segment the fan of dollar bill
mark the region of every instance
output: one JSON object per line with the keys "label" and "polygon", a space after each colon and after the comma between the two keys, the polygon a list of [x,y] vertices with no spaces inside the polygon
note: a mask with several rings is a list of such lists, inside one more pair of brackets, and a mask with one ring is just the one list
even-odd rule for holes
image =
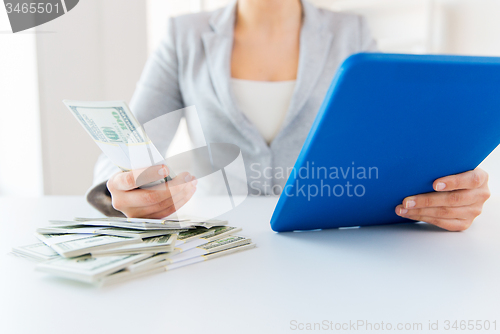
{"label": "fan of dollar bill", "polygon": [[248,249],[255,247],[250,238],[238,235],[242,228],[227,226],[227,221],[217,220],[205,220],[194,218],[187,218],[178,220],[131,219],[125,218],[76,218],[72,221],[51,221],[51,225],[37,229],[35,234],[40,242],[11,249],[12,254],[38,262],[36,269],[48,273],[65,278],[98,285],[105,285],[142,276],[170,270]]}

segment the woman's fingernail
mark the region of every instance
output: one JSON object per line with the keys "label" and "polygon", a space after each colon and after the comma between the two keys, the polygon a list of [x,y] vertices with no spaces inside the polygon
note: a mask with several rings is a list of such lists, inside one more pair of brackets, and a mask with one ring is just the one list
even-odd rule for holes
{"label": "woman's fingernail", "polygon": [[185,178],[186,183],[187,182],[191,181],[192,178],[191,175],[187,175]]}
{"label": "woman's fingernail", "polygon": [[163,166],[162,168],[158,170],[158,174],[161,176],[165,177],[167,176],[167,172],[165,168]]}
{"label": "woman's fingernail", "polygon": [[408,208],[410,208],[415,207],[416,203],[414,200],[407,200],[406,203],[405,207]]}
{"label": "woman's fingernail", "polygon": [[406,209],[400,208],[399,213],[401,215],[403,215],[407,213],[409,211]]}
{"label": "woman's fingernail", "polygon": [[195,187],[197,185],[198,181],[197,179],[196,179],[192,181],[192,183]]}
{"label": "woman's fingernail", "polygon": [[196,188],[194,187],[189,191],[192,193],[194,193],[196,190]]}
{"label": "woman's fingernail", "polygon": [[446,184],[441,182],[439,183],[437,183],[436,186],[436,190],[438,191],[442,190],[446,188]]}

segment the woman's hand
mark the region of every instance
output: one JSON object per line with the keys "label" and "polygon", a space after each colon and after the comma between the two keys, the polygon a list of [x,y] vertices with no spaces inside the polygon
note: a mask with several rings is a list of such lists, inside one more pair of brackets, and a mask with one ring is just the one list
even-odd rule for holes
{"label": "woman's hand", "polygon": [[418,221],[423,221],[437,226],[450,231],[463,231],[470,227],[473,221],[482,211],[483,204],[490,196],[490,192],[488,186],[488,174],[482,169],[477,168],[474,170],[455,175],[447,176],[434,181],[433,186],[436,192],[417,195],[408,197],[404,199],[402,205],[398,205],[395,210],[398,215],[407,218]]}
{"label": "woman's hand", "polygon": [[169,172],[165,165],[150,167],[144,170],[136,170],[128,172],[120,172],[111,177],[107,183],[107,187],[111,194],[112,200],[112,205],[116,210],[120,211],[130,218],[163,218],[175,212],[187,202],[193,195],[196,190],[197,180],[188,173],[182,173],[178,175],[171,181],[150,187],[142,189],[140,187],[149,183],[160,180],[168,176]]}

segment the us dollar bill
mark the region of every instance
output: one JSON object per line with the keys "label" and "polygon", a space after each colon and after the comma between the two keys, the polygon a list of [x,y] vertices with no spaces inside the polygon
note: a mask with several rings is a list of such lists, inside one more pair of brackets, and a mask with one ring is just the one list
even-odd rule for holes
{"label": "us dollar bill", "polygon": [[86,238],[59,243],[51,245],[51,248],[60,255],[67,258],[81,256],[99,250],[117,247],[129,244],[140,243],[143,241],[139,238],[133,238],[102,235],[93,235]]}
{"label": "us dollar bill", "polygon": [[198,228],[196,229],[180,233],[179,234],[176,241],[176,246],[180,245],[194,239],[197,239],[203,237],[212,236],[215,234],[215,230],[211,229],[202,228]]}
{"label": "us dollar bill", "polygon": [[[129,171],[133,169],[141,169],[156,165],[167,164],[163,156],[154,145],[149,138],[141,125],[130,110],[125,101],[80,101],[64,100],[63,102],[86,131],[109,159],[117,166],[124,171]],[[169,168],[170,174],[165,181],[168,181],[175,177],[175,173]]]}
{"label": "us dollar bill", "polygon": [[213,227],[208,230],[213,233],[205,235],[202,235],[196,238],[190,238],[189,240],[179,241],[176,242],[175,249],[179,250],[179,252],[183,252],[197,247],[208,243],[212,241],[218,240],[229,236],[242,230],[241,228],[229,226],[223,226],[219,227]]}
{"label": "us dollar bill", "polygon": [[214,258],[223,256],[253,248],[257,245],[253,243],[245,243],[247,244],[242,244],[238,246],[225,249],[216,252],[210,253],[203,255],[194,256],[190,256],[181,261],[176,260],[172,261],[172,259],[166,259],[170,262],[164,267],[168,271],[179,268],[185,266],[209,260]]}
{"label": "us dollar bill", "polygon": [[74,221],[70,221],[52,220],[48,221],[55,227],[64,227],[68,228],[70,227],[79,228],[87,226],[106,227],[114,227],[130,229],[147,231],[154,230],[184,230],[188,229],[195,228],[195,226],[190,226],[182,224],[178,222],[171,222],[164,224],[141,223],[137,222],[118,221],[110,220],[105,220],[93,219],[95,220]]}
{"label": "us dollar bill", "polygon": [[[144,239],[146,238],[170,234],[176,234],[187,231],[187,229],[174,229],[152,230],[139,230],[111,227],[99,227],[77,226],[50,226],[37,229],[37,237],[42,241],[43,236],[48,235],[53,239],[54,243],[59,243],[59,240],[55,240],[54,235],[60,235],[60,240],[64,240],[64,235],[73,234],[83,235],[87,234],[90,235],[94,234],[101,235],[108,235],[126,237],[132,237]],[[74,237],[72,238],[76,239],[79,237]],[[65,237],[69,239],[72,237]]]}
{"label": "us dollar bill", "polygon": [[114,248],[110,247],[109,248],[91,251],[92,256],[105,256],[121,254],[151,253],[170,252],[174,250],[175,242],[177,235],[170,234],[157,237],[153,237],[144,239],[141,243],[137,243],[123,246],[115,247]]}
{"label": "us dollar bill", "polygon": [[134,225],[151,227],[158,226],[158,228],[169,227],[181,228],[198,227],[203,227],[208,228],[218,226],[224,226],[228,224],[228,220],[206,219],[192,216],[184,215],[182,219],[172,218],[172,216],[162,219],[129,218],[108,217],[104,218],[88,218],[76,217],[73,221],[86,223],[90,222],[117,223],[128,223],[132,226]]}
{"label": "us dollar bill", "polygon": [[[188,231],[193,233],[187,234],[188,232],[181,233],[177,238],[188,238],[193,236],[202,235],[202,238],[193,239],[183,245],[193,246],[185,249],[178,247],[178,239],[175,243],[175,249],[167,253],[158,253],[142,261],[133,264],[127,267],[127,270],[134,272],[152,268],[152,266],[161,263],[165,265],[178,262],[195,256],[199,256],[199,252],[193,252],[181,257],[176,257],[177,254],[207,243],[215,237],[222,238],[227,237],[227,233],[233,233],[241,230],[241,228],[227,226],[222,227],[215,227],[209,230],[210,234],[204,236],[196,230],[194,231]],[[235,245],[235,247],[240,243],[230,240],[234,242],[224,242],[223,244],[229,247]],[[247,239],[249,243],[250,239]],[[213,253],[213,248],[211,248]],[[240,239],[235,240],[239,241]]]}
{"label": "us dollar bill", "polygon": [[123,255],[98,258],[87,256],[78,257],[69,259],[67,258],[59,258],[52,260],[43,262],[37,265],[36,270],[45,272],[59,276],[84,282],[93,283],[110,274],[120,271],[130,264],[141,260],[150,255],[147,254],[136,254],[132,255]]}
{"label": "us dollar bill", "polygon": [[216,240],[221,239],[225,237],[239,232],[242,231],[242,227],[225,226],[217,226],[219,227],[214,227],[210,229],[214,231],[213,235],[202,236],[201,239],[206,240],[204,241],[210,242]]}
{"label": "us dollar bill", "polygon": [[165,271],[169,271],[193,264],[209,260],[215,258],[250,249],[256,246],[254,243],[247,244],[216,252],[205,255],[196,256],[183,261],[173,262],[168,258],[162,261],[153,262],[149,266],[145,265],[134,268],[133,270],[131,265],[125,269],[110,275],[105,276],[96,283],[102,286],[113,284],[144,276],[151,275]]}
{"label": "us dollar bill", "polygon": [[214,241],[198,247],[200,249],[204,250],[208,252],[220,251],[220,250],[232,247],[241,245],[242,244],[250,243],[252,239],[240,236],[231,236],[226,238],[225,238]]}
{"label": "us dollar bill", "polygon": [[238,236],[230,236],[224,238],[207,243],[184,251],[169,258],[172,263],[177,262],[183,261],[189,259],[193,257],[205,255],[232,248],[252,243],[251,242],[251,239],[246,237]]}
{"label": "us dollar bill", "polygon": [[152,268],[152,266],[157,264],[158,263],[163,263],[164,266],[166,263],[162,261],[180,252],[179,251],[174,249],[172,252],[166,253],[159,253],[155,254],[150,257],[138,262],[134,263],[130,265],[125,268],[129,271],[132,272],[143,271],[141,270]]}
{"label": "us dollar bill", "polygon": [[32,261],[37,262],[45,261],[61,257],[60,255],[51,248],[43,243],[39,242],[39,243],[16,247],[12,248],[12,254],[18,256],[23,257]]}
{"label": "us dollar bill", "polygon": [[176,247],[178,247],[184,244],[187,244],[199,239],[199,242],[197,242],[195,247],[212,241],[217,240],[230,235],[238,232],[243,229],[235,227],[229,226],[219,226],[207,229],[203,228],[197,228],[196,230],[192,230],[180,233],[177,238]]}
{"label": "us dollar bill", "polygon": [[83,239],[91,236],[95,234],[61,234],[57,233],[55,234],[48,234],[40,233],[36,232],[35,236],[46,245],[50,247],[55,244],[71,241]]}

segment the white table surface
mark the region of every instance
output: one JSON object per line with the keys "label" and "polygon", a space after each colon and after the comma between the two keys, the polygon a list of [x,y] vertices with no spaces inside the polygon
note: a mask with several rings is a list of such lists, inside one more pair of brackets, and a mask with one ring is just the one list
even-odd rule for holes
{"label": "white table surface", "polygon": [[[96,212],[79,197],[47,197],[36,199],[0,198],[0,334],[67,333],[288,333],[313,331],[294,329],[293,325],[326,321],[340,324],[360,320],[393,326],[392,333],[444,333],[449,332],[472,333],[478,331],[444,330],[444,320],[488,320],[497,322],[497,331],[480,331],[496,333],[500,330],[500,199],[489,199],[483,213],[468,231],[460,233],[445,232],[431,226],[419,224],[371,227],[358,229],[275,234],[268,225],[276,202],[275,198],[249,198],[235,210],[224,215],[232,225],[244,227],[241,234],[251,237],[257,244],[257,248],[244,252],[108,287],[98,288],[57,278],[34,271],[34,263],[5,254],[13,247],[36,241],[32,235],[36,227],[47,225],[47,219],[67,219],[76,216],[95,216]],[[423,330],[394,330],[398,323],[423,323]],[[439,321],[440,331],[427,331],[429,322]],[[360,326],[356,333],[369,332]],[[315,332],[337,332],[328,330]]]}

